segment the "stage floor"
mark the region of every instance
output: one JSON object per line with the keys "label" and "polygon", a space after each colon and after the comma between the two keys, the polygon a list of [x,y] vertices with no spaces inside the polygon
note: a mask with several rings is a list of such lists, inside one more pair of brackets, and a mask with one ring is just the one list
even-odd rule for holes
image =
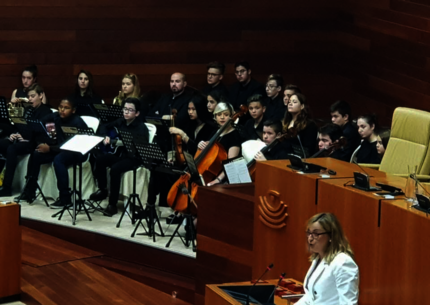
{"label": "stage floor", "polygon": [[[165,247],[170,237],[178,224],[173,224],[169,227],[166,223],[166,217],[171,214],[171,210],[167,208],[161,208],[161,217],[160,222],[165,235],[164,237],[156,236],[156,242],[153,242],[152,237],[137,235],[131,238],[131,234],[135,227],[126,213],[119,228],[115,228],[125,206],[121,203],[118,204],[118,213],[112,217],[103,216],[100,212],[89,213],[93,221],[89,221],[84,211],[78,214],[75,225],[72,224],[72,218],[66,211],[60,221],[57,217],[52,217],[52,215],[61,210],[48,208],[42,200],[38,199],[30,205],[26,202],[21,202],[21,218],[34,220],[67,227],[113,237],[134,243],[140,244],[192,258],[196,258],[196,253],[192,251],[192,247],[185,247],[180,238],[175,237],[169,247]],[[15,196],[1,198],[2,202],[12,201]],[[179,232],[183,237],[185,234],[184,225],[181,225]],[[136,233],[143,233],[144,231],[141,225]],[[107,206],[107,199],[102,203],[102,207]],[[54,200],[47,199],[50,205]],[[142,222],[146,227],[146,222]],[[156,231],[159,232],[157,225]]]}

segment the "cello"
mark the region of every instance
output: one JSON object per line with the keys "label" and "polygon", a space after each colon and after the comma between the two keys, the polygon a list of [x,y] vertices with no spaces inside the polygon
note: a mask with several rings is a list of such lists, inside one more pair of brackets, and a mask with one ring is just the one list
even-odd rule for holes
{"label": "cello", "polygon": [[[210,140],[207,146],[202,150],[199,149],[196,153],[194,159],[198,172],[205,182],[213,180],[222,170],[222,161],[227,159],[227,153],[220,143],[216,142],[224,131],[237,119],[246,113],[248,107],[241,105],[240,110],[221,127]],[[184,212],[188,207],[188,195],[194,198],[197,192],[197,184],[193,182],[191,186],[191,195],[188,191],[189,187],[190,174],[187,172],[180,177],[175,183],[170,190],[167,199],[168,205],[174,210],[178,212]]]}

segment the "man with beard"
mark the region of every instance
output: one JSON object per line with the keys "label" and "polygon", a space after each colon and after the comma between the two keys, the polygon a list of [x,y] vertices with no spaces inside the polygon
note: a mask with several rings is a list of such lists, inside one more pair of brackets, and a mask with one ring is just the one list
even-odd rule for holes
{"label": "man with beard", "polygon": [[164,96],[159,100],[155,106],[150,112],[149,116],[156,117],[161,117],[162,119],[169,120],[171,117],[171,113],[173,109],[177,109],[177,115],[175,119],[175,126],[181,129],[185,129],[189,120],[188,112],[187,107],[189,102],[191,98],[191,95],[184,91],[187,85],[186,76],[182,73],[176,72],[171,75],[170,84],[171,93]]}

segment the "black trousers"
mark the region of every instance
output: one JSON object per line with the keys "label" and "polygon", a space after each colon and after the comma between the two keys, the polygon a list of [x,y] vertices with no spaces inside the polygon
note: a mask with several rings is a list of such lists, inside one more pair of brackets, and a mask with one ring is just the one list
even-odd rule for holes
{"label": "black trousers", "polygon": [[69,183],[69,179],[68,168],[74,164],[79,163],[85,160],[86,156],[76,152],[67,151],[55,152],[41,153],[34,151],[30,159],[28,170],[28,174],[30,178],[27,188],[28,193],[35,193],[37,185],[37,181],[40,171],[40,165],[53,162],[54,167],[57,180],[57,187],[59,191],[60,195],[60,200],[70,200]]}
{"label": "black trousers", "polygon": [[6,188],[11,189],[14,176],[18,161],[18,156],[32,153],[34,151],[35,147],[34,143],[26,142],[18,142],[14,143],[7,139],[2,139],[0,142],[0,152],[6,159],[5,166],[6,164],[5,178],[4,176],[3,187]]}
{"label": "black trousers", "polygon": [[107,189],[107,183],[106,168],[109,167],[111,168],[110,173],[110,186],[109,205],[116,205],[118,201],[119,195],[120,186],[122,175],[126,172],[132,170],[137,166],[139,166],[139,162],[137,159],[125,156],[118,157],[118,156],[111,154],[100,155],[96,160],[96,164],[94,174],[97,181],[99,189]]}

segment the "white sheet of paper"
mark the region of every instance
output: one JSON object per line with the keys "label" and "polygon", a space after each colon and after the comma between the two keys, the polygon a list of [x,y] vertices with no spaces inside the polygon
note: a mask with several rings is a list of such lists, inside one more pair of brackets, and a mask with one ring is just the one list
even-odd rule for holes
{"label": "white sheet of paper", "polygon": [[228,177],[229,181],[230,184],[239,183],[251,183],[252,181],[248,171],[247,164],[244,158],[240,158],[235,161],[225,165],[225,170]]}
{"label": "white sheet of paper", "polygon": [[61,149],[66,150],[83,153],[83,155],[87,153],[92,149],[98,144],[104,140],[104,138],[102,137],[91,135],[76,135],[60,147]]}

